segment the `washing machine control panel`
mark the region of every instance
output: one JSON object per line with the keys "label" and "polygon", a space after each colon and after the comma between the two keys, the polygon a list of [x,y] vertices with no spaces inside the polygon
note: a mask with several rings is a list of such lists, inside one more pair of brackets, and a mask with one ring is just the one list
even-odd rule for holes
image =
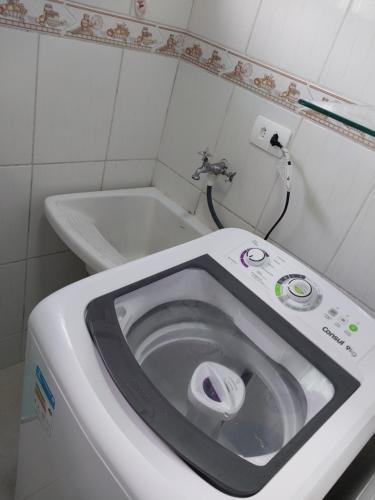
{"label": "washing machine control panel", "polygon": [[296,320],[300,329],[311,330],[319,343],[327,344],[327,350],[338,349],[348,358],[356,361],[362,358],[375,344],[375,321],[364,311],[345,295],[323,278],[296,259],[276,247],[268,242],[254,236],[251,240],[245,242],[239,247],[233,250],[226,256],[236,267],[241,276],[246,278],[246,285],[274,307],[289,320]]}

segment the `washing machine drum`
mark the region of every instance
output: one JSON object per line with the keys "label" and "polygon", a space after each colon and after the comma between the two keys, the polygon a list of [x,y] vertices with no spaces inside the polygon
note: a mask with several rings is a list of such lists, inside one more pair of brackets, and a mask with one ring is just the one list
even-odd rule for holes
{"label": "washing machine drum", "polygon": [[256,494],[273,476],[358,387],[358,383],[272,309],[207,255],[95,300],[88,307],[86,316],[88,328],[108,370],[119,389],[138,414],[175,452],[212,485],[230,495],[242,497]]}
{"label": "washing machine drum", "polygon": [[270,359],[237,328],[232,319],[216,307],[204,302],[192,300],[167,302],[146,313],[130,328],[127,339],[132,352],[145,373],[167,400],[184,416],[219,443],[254,463],[264,463],[299,431],[307,419],[307,402],[305,394],[301,386],[292,374]]}

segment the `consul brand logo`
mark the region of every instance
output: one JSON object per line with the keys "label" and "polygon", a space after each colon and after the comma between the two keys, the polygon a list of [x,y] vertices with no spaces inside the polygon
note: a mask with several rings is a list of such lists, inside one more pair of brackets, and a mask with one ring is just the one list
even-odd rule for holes
{"label": "consul brand logo", "polygon": [[322,327],[322,331],[333,340],[340,346],[344,348],[348,354],[349,354],[354,358],[358,357],[358,353],[348,344],[346,344],[345,340],[340,338],[339,336],[335,334],[327,327]]}
{"label": "consul brand logo", "polygon": [[345,344],[345,340],[341,339],[340,337],[336,335],[327,327],[323,327],[322,330],[325,333],[333,340],[337,342],[339,345],[343,345]]}

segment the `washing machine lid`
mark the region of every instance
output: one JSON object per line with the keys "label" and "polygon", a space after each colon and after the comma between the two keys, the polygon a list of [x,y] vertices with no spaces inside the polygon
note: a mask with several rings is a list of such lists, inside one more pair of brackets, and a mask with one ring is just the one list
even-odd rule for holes
{"label": "washing machine lid", "polygon": [[86,309],[86,322],[91,336],[110,375],[124,397],[150,428],[205,480],[228,495],[247,498],[259,492],[297,451],[352,394],[360,386],[358,382],[275,311],[207,254],[93,300]]}

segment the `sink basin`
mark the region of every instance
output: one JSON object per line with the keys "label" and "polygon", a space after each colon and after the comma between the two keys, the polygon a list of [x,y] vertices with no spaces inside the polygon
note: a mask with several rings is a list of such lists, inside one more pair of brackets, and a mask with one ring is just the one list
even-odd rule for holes
{"label": "sink basin", "polygon": [[212,231],[197,219],[169,199],[155,188],[139,188],[52,196],[45,200],[45,209],[48,220],[61,239],[85,264],[90,273],[99,272],[194,239]]}

